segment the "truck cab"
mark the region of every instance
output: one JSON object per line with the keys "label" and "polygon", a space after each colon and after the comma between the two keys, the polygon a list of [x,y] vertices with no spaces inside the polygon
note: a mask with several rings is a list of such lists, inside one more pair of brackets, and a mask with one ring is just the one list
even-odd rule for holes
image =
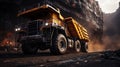
{"label": "truck cab", "polygon": [[[63,22],[64,18],[61,15],[59,9],[56,9],[51,6],[47,4],[45,5],[41,5],[43,6],[38,7],[28,10],[18,13],[19,18],[20,17],[23,17],[29,19],[29,20],[30,21],[26,22],[25,26],[26,25],[25,27],[20,26],[19,28],[19,25],[16,29],[15,28],[16,32],[20,33],[18,34],[22,36],[18,37],[18,40],[16,40],[22,43],[22,49],[24,53],[36,53],[36,52],[38,48],[42,50],[44,50],[50,48],[51,44],[50,43],[52,42],[52,38],[55,32],[60,30],[64,30],[64,26]],[[30,47],[38,47],[36,48],[30,49],[32,48]],[[35,45],[32,45],[33,44]]]}

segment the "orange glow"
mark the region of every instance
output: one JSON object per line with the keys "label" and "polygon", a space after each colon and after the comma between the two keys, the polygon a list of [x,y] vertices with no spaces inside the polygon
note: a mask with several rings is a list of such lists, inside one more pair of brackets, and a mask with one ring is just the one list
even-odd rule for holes
{"label": "orange glow", "polygon": [[0,46],[15,46],[15,41],[11,38],[13,37],[13,33],[9,32],[8,32],[5,37],[2,41]]}
{"label": "orange glow", "polygon": [[96,52],[105,51],[105,49],[104,45],[97,42],[90,42],[89,45],[88,51],[91,52]]}

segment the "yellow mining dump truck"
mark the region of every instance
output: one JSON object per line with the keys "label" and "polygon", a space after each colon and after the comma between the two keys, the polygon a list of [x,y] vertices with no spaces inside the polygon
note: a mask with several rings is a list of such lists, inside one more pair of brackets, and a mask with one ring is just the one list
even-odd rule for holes
{"label": "yellow mining dump truck", "polygon": [[77,52],[87,52],[88,47],[87,43],[89,40],[88,35],[86,29],[79,24],[74,20],[71,18],[66,18],[66,19],[60,14],[60,10],[51,6],[47,4],[34,8],[27,10],[25,10],[19,13],[18,16],[21,17],[25,18],[25,20],[27,19],[28,21],[21,25],[16,26],[15,30],[17,35],[18,35],[17,39],[17,43],[18,42],[22,44],[22,50],[24,54],[32,54],[36,53],[38,49],[43,50],[50,49],[50,52],[53,54],[64,54],[70,49],[71,49]]}

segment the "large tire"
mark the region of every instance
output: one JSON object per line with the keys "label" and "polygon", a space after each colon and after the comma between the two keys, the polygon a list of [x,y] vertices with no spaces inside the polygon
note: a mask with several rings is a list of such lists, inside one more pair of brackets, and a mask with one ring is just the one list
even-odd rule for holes
{"label": "large tire", "polygon": [[24,54],[36,54],[38,49],[36,45],[34,44],[22,44],[22,50]]}
{"label": "large tire", "polygon": [[80,46],[82,47],[81,50],[83,52],[87,53],[88,51],[88,43],[86,42],[81,42],[82,45]]}
{"label": "large tire", "polygon": [[79,53],[81,50],[81,44],[79,40],[75,41],[74,47],[75,51],[75,52]]}
{"label": "large tire", "polygon": [[52,41],[52,45],[50,49],[51,53],[54,54],[65,54],[67,50],[67,42],[66,38],[63,34],[59,34],[54,36]]}

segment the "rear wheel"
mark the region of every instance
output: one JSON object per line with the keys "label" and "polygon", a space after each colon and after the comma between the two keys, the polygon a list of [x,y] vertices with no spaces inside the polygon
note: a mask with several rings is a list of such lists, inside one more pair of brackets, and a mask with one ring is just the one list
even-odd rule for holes
{"label": "rear wheel", "polygon": [[81,44],[79,40],[77,40],[76,42],[75,40],[75,44],[74,47],[76,52],[80,52],[81,50]]}
{"label": "rear wheel", "polygon": [[86,42],[82,42],[81,42],[82,44],[81,48],[82,46],[81,50],[82,52],[86,52],[87,54],[88,50],[88,43]]}
{"label": "rear wheel", "polygon": [[22,50],[24,54],[33,54],[37,53],[38,48],[37,47],[35,44],[22,44]]}
{"label": "rear wheel", "polygon": [[65,54],[67,50],[67,42],[66,38],[63,34],[59,34],[54,36],[52,41],[52,45],[50,49],[51,53],[54,54]]}

